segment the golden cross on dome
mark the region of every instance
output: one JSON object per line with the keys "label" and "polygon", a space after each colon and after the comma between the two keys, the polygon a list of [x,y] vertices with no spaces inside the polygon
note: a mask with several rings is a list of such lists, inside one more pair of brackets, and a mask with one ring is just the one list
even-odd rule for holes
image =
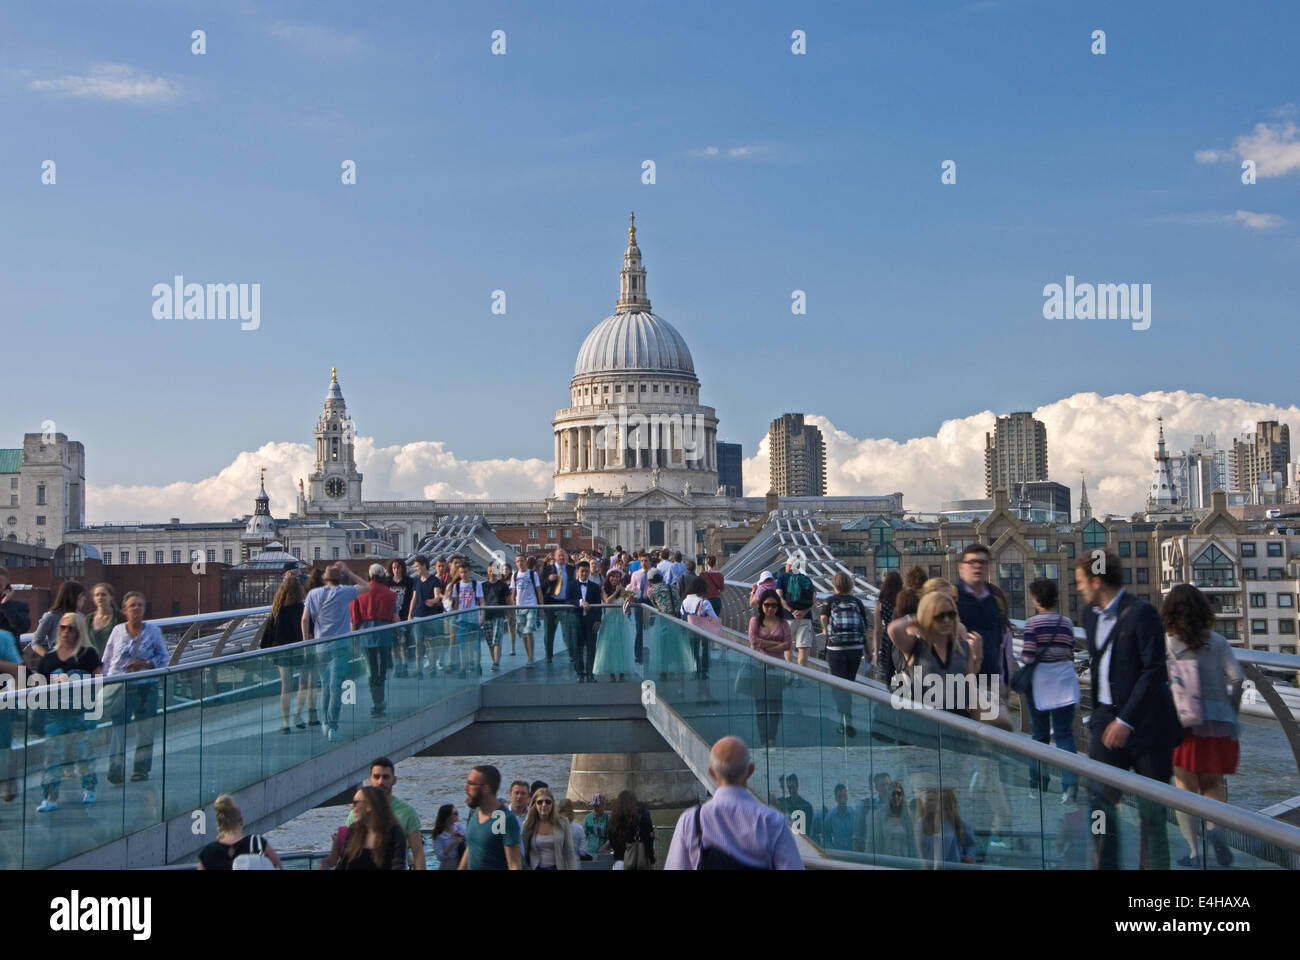
{"label": "golden cross on dome", "polygon": [[630,215],[629,228],[629,244],[635,247],[636,241],[635,216],[633,211]]}
{"label": "golden cross on dome", "polygon": [[337,382],[337,372],[336,367],[331,367],[331,378],[332,382]]}
{"label": "golden cross on dome", "polygon": [[261,478],[260,476],[260,484],[264,492],[264,482],[266,469],[264,467],[260,469]]}

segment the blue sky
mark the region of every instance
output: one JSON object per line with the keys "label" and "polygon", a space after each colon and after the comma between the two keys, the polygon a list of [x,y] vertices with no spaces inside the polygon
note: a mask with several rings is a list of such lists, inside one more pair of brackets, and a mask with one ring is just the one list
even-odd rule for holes
{"label": "blue sky", "polygon": [[[1300,300],[1300,77],[1295,48],[1300,6],[1262,3],[991,3],[657,4],[7,3],[0,10],[0,265],[9,429],[0,445],[14,446],[47,419],[87,446],[91,485],[162,483],[208,477],[268,441],[308,441],[335,364],[360,432],[383,446],[436,439],[464,460],[551,456],[550,425],[584,335],[613,309],[629,210],[635,209],[654,309],[685,335],[722,435],[753,453],[771,418],[791,409],[823,415],[852,436],[907,440],[979,411],[1030,410],[1071,395],[1183,390],[1287,406],[1294,396],[1296,305]],[[261,283],[261,329],[241,332],[238,322],[153,319],[151,288],[178,273],[190,281]],[[1044,321],[1042,287],[1070,275],[1081,281],[1152,284],[1152,328],[1135,332],[1125,320]],[[1254,186],[1240,183],[1238,138],[1272,165]],[[790,315],[792,290],[807,291],[807,317]],[[492,30],[506,30],[507,55],[490,55]],[[494,289],[507,291],[507,315],[489,313]],[[1106,30],[1107,54],[1090,54],[1091,31]],[[807,55],[791,54],[793,29],[807,31]],[[206,30],[207,55],[190,53],[194,28]],[[940,163],[957,162],[957,184],[940,184]],[[356,161],[357,185],[340,184],[342,161]],[[41,162],[57,162],[57,184],[41,185]],[[655,160],[657,183],[641,184],[644,159]]]}

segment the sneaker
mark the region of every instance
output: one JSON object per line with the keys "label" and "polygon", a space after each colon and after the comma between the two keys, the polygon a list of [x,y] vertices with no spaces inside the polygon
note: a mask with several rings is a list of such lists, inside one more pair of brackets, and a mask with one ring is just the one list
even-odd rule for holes
{"label": "sneaker", "polygon": [[96,792],[93,790],[87,790],[83,792],[83,804],[92,804],[96,802],[97,798]]}
{"label": "sneaker", "polygon": [[149,775],[147,772],[139,771],[134,771],[130,778],[132,782],[148,781]]}
{"label": "sneaker", "polygon": [[1177,866],[1193,869],[1201,869],[1203,865],[1199,857],[1189,855],[1181,858],[1177,861]]}
{"label": "sneaker", "polygon": [[339,740],[340,736],[337,730],[333,728],[327,728],[326,734],[328,741],[333,742]]}
{"label": "sneaker", "polygon": [[37,808],[38,813],[52,812],[58,810],[58,803],[52,800],[44,799]]}
{"label": "sneaker", "polygon": [[499,672],[500,667],[498,663],[493,663],[491,669],[492,672]]}
{"label": "sneaker", "polygon": [[110,784],[116,785],[120,785],[124,782],[123,771],[110,769],[107,774],[107,778]]}
{"label": "sneaker", "polygon": [[1067,805],[1073,803],[1077,803],[1077,786],[1064,790],[1061,796],[1061,805]]}
{"label": "sneaker", "polygon": [[994,850],[1007,851],[1011,849],[1011,843],[1003,840],[996,836],[990,837],[989,846],[989,850]]}

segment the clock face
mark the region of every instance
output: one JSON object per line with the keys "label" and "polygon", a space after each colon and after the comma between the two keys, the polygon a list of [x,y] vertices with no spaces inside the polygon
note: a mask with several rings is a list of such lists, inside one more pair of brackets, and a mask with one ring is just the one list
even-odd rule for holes
{"label": "clock face", "polygon": [[331,498],[337,499],[343,497],[347,490],[346,482],[341,477],[332,477],[325,482],[325,493]]}

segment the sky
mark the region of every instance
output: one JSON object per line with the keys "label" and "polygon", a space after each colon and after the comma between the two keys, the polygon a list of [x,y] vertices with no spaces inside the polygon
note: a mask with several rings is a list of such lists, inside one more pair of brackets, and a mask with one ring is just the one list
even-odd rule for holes
{"label": "sky", "polygon": [[[1084,469],[1096,511],[1139,509],[1154,447],[1155,415],[1165,415],[1171,448],[1214,430],[1223,441],[1258,419],[1296,417],[1294,350],[1300,294],[1300,8],[1290,4],[951,2],[871,4],[515,4],[121,3],[8,3],[0,7],[0,307],[6,357],[7,447],[47,423],[87,445],[88,519],[225,519],[248,512],[262,465],[276,515],[287,515],[334,365],[356,424],[366,496],[536,497],[550,491],[551,426],[585,335],[613,310],[629,211],[635,209],[653,309],[684,335],[721,437],[744,446],[747,493],[766,489],[766,424],[786,411],[803,411],[828,430],[831,493],[904,493],[909,508],[935,510],[941,497],[982,495],[982,441],[995,415],[1031,409],[1047,419],[1051,478],[1076,486]],[[187,282],[259,284],[259,322],[156,316],[155,287],[180,274]],[[1077,282],[1149,288],[1149,328],[1121,319],[1044,319],[1045,286]],[[804,292],[806,314],[792,314],[794,291]]]}

